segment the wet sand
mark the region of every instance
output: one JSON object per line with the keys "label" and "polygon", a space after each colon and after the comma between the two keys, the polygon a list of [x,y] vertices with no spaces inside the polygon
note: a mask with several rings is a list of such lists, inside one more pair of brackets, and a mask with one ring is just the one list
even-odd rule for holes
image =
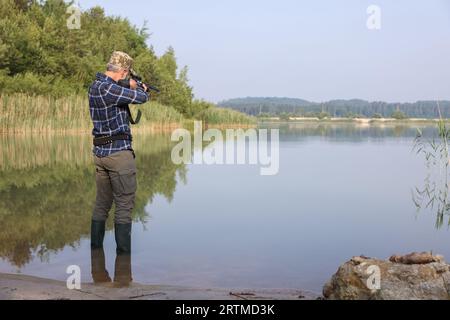
{"label": "wet sand", "polygon": [[195,288],[160,285],[142,285],[134,282],[125,288],[113,283],[102,284],[82,283],[81,289],[68,290],[65,281],[53,280],[18,274],[6,274],[0,273],[0,300],[261,300],[265,299],[282,300],[312,300],[321,297],[317,294],[295,289],[235,289],[213,288]]}

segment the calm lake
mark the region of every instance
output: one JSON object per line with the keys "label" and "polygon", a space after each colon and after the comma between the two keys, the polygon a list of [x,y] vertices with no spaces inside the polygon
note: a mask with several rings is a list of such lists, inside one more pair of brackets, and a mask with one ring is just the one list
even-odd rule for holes
{"label": "calm lake", "polygon": [[[417,125],[390,124],[366,126],[353,124],[286,123],[282,124],[265,124],[260,127],[280,128],[279,174],[271,176],[260,176],[260,165],[175,165],[171,160],[170,134],[136,134],[134,138],[138,169],[138,188],[132,236],[133,253],[131,263],[133,281],[137,283],[208,287],[245,288],[297,288],[320,293],[323,285],[342,263],[357,255],[381,258],[418,251],[432,251],[450,258],[450,233],[446,220],[441,228],[436,227],[436,209],[417,210],[412,195],[416,187],[422,188],[427,172],[424,157],[412,151]],[[0,136],[0,272],[25,274],[61,280],[67,280],[66,268],[70,265],[80,265],[83,282],[91,282],[90,221],[95,195],[94,169],[89,135],[57,136]],[[112,221],[113,209],[105,242],[106,268],[111,276],[115,267],[115,246]],[[422,126],[425,136],[432,137],[437,131],[434,126]]]}

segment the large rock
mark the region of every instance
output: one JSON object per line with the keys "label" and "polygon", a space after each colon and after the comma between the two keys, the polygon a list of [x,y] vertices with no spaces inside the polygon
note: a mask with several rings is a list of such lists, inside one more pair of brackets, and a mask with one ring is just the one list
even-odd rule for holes
{"label": "large rock", "polygon": [[450,300],[450,265],[444,262],[443,257],[420,254],[415,253],[404,256],[392,256],[390,261],[368,258],[363,256],[354,258],[340,266],[337,272],[323,288],[323,294],[326,299],[387,300],[409,300],[414,299],[437,300]]}

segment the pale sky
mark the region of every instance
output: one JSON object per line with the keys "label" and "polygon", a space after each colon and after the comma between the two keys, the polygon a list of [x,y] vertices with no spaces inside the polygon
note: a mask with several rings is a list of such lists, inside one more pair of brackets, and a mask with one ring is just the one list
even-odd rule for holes
{"label": "pale sky", "polygon": [[[173,46],[180,66],[188,65],[190,83],[194,88],[195,97],[215,102],[230,98],[252,96],[272,96],[301,98],[318,102],[327,100],[356,98],[394,102],[404,102],[428,99],[450,99],[450,0],[348,0],[344,1],[326,0],[301,1],[297,0],[230,0],[226,1],[196,0],[187,1],[175,0],[112,0],[108,1],[90,0],[78,0],[82,10],[95,5],[101,5],[108,15],[121,15],[140,28],[146,19],[152,36],[149,41],[159,56],[169,46]],[[369,16],[365,10],[373,4],[381,8],[381,30],[369,30],[365,24]]]}

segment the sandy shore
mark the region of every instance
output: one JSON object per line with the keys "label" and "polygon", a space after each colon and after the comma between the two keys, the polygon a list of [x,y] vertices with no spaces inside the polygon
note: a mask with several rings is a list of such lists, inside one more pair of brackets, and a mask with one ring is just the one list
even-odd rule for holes
{"label": "sandy shore", "polygon": [[233,289],[195,288],[171,286],[159,285],[143,285],[134,283],[127,287],[120,287],[111,283],[99,285],[91,283],[82,283],[80,291],[76,289],[72,290],[67,289],[65,282],[24,275],[14,274],[4,274],[0,273],[0,300],[174,300],[249,300],[264,299],[287,300],[308,300],[317,299],[319,295],[309,292],[293,289]]}

